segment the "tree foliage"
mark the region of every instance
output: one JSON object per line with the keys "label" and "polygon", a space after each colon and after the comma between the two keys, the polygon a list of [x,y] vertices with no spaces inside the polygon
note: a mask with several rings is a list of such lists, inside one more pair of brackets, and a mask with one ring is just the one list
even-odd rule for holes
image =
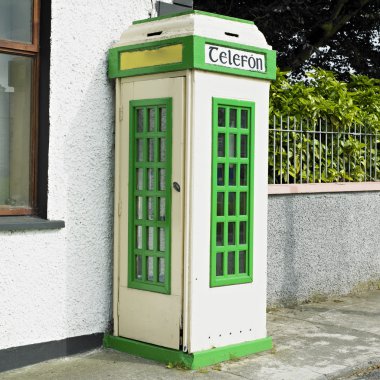
{"label": "tree foliage", "polygon": [[380,79],[380,0],[230,0],[195,0],[195,8],[216,13],[252,20],[265,35],[269,44],[278,51],[278,65],[283,70],[291,70],[295,73],[302,73],[311,66],[319,67],[337,72],[343,78],[347,78],[347,73],[351,70],[358,74],[364,74]]}

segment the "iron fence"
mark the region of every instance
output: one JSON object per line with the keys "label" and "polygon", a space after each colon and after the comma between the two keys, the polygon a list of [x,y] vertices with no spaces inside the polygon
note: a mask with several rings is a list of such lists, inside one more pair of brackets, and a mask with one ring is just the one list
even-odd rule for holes
{"label": "iron fence", "polygon": [[278,117],[274,116],[269,127],[269,184],[292,184],[334,182],[347,182],[380,181],[380,159],[379,155],[380,145],[380,135],[378,131],[370,130],[363,126],[354,124],[347,129],[331,127],[326,120],[300,120],[294,117]]}

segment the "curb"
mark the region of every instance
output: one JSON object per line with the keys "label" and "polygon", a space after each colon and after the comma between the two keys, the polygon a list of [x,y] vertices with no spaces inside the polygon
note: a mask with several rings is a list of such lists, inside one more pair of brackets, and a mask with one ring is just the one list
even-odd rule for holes
{"label": "curb", "polygon": [[339,370],[331,374],[328,374],[324,375],[325,379],[332,380],[338,380],[346,378],[348,376],[353,375],[357,372],[365,370],[372,366],[376,365],[380,365],[380,360],[379,356],[371,358],[370,358],[365,361],[350,367],[344,368],[346,369]]}

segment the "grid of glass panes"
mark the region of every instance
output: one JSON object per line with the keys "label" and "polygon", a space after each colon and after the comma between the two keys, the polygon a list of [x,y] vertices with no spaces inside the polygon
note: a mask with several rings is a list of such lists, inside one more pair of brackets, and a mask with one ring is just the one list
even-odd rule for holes
{"label": "grid of glass panes", "polygon": [[212,212],[211,255],[211,286],[226,285],[251,281],[250,274],[251,270],[250,243],[250,213],[251,159],[251,130],[250,126],[251,114],[251,107],[239,107],[234,101],[232,106],[214,101],[213,142]]}
{"label": "grid of glass panes", "polygon": [[133,156],[131,168],[133,176],[131,188],[132,194],[131,202],[133,210],[130,214],[130,223],[133,227],[130,242],[130,286],[141,289],[162,292],[169,292],[170,228],[170,200],[171,190],[170,186],[171,166],[171,128],[168,115],[169,110],[167,104],[158,104],[153,101],[149,101],[147,106],[138,101],[133,109],[134,114],[131,137]]}

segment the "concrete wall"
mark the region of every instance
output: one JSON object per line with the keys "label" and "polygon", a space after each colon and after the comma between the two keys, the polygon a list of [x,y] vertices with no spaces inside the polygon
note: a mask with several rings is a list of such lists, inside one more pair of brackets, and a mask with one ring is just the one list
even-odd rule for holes
{"label": "concrete wall", "polygon": [[107,79],[106,63],[108,50],[133,20],[149,17],[152,6],[151,0],[114,0],[110,1],[96,0],[52,0],[50,136],[48,218],[65,220],[67,227],[59,231],[9,232],[0,232],[0,349],[95,333],[104,332],[111,318],[113,183],[113,140],[114,120],[113,83]]}
{"label": "concrete wall", "polygon": [[269,197],[268,225],[268,305],[299,302],[321,295],[347,294],[360,284],[371,281],[380,281],[380,192],[357,192],[355,193],[338,193],[318,194],[274,195]]}

